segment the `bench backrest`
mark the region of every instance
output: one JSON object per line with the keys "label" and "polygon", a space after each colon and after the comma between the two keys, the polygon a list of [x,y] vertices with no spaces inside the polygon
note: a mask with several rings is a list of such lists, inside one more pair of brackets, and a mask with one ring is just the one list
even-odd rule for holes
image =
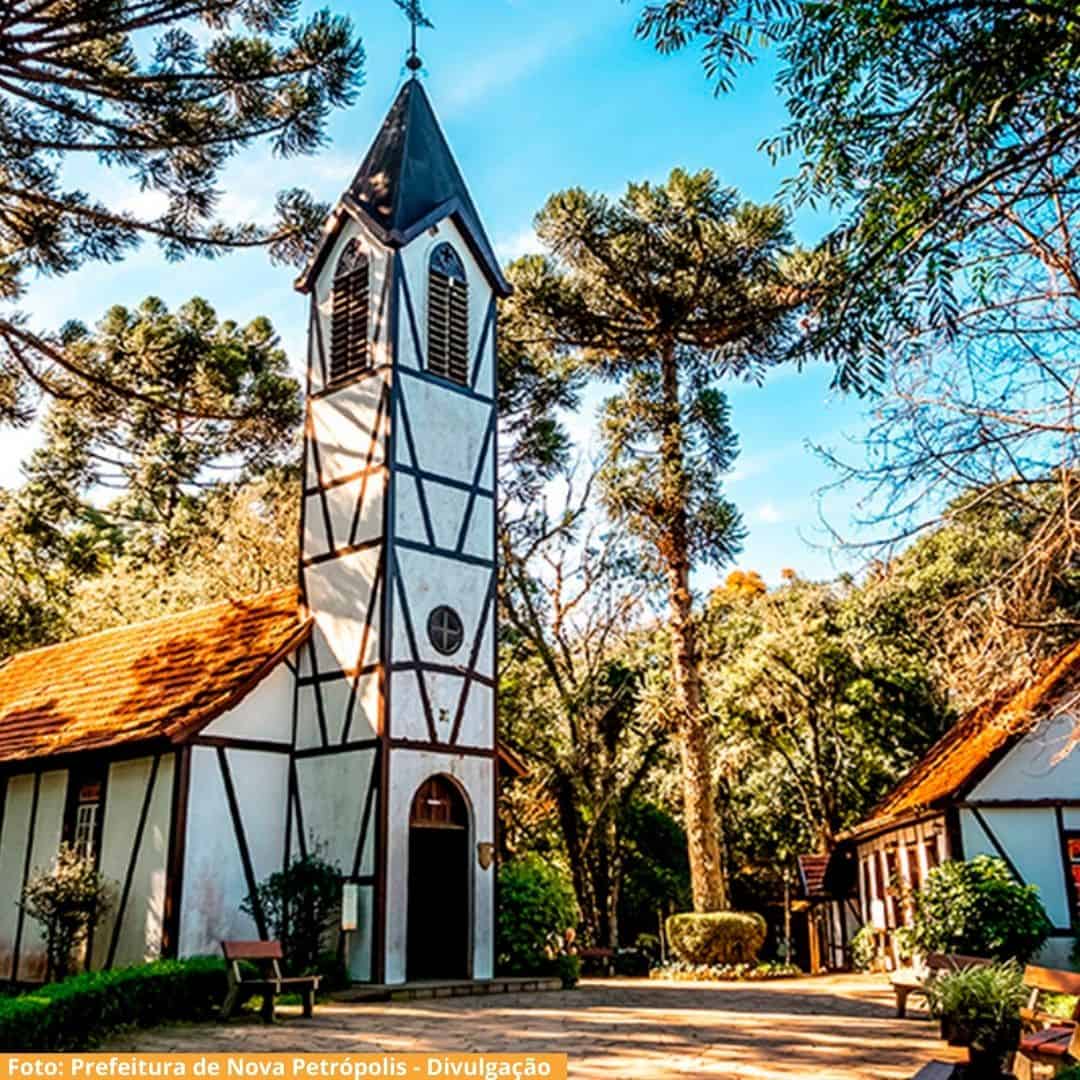
{"label": "bench backrest", "polygon": [[[1024,984],[1030,991],[1027,1007],[1022,1012],[1024,1019],[1046,1023],[1061,1022],[1067,1020],[1080,1021],[1080,974],[1072,972],[1031,965],[1027,965],[1024,971]],[[1066,1017],[1059,1014],[1051,1014],[1040,1009],[1040,1000],[1043,993],[1060,994],[1075,997],[1076,1001],[1070,1016]]]}
{"label": "bench backrest", "polygon": [[266,961],[283,959],[283,953],[281,943],[277,941],[222,941],[221,945],[224,956],[227,961],[243,960]]}
{"label": "bench backrest", "polygon": [[1035,965],[1027,965],[1024,971],[1024,984],[1030,988],[1045,992],[1056,993],[1074,996],[1080,996],[1080,974],[1063,970],[1040,967]]}
{"label": "bench backrest", "polygon": [[936,972],[949,971],[955,971],[986,966],[993,962],[985,958],[954,954],[931,952],[925,956],[924,963],[927,970]]}

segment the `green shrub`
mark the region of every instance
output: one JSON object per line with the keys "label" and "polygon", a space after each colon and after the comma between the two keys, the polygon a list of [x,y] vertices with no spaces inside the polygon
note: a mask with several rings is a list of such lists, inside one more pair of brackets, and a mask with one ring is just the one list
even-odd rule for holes
{"label": "green shrub", "polygon": [[671,952],[680,960],[689,965],[702,965],[753,964],[765,940],[767,928],[764,918],[755,913],[721,912],[676,914],[667,919],[666,930]]}
{"label": "green shrub", "polygon": [[860,972],[868,972],[873,969],[878,955],[878,946],[876,936],[873,928],[869,926],[863,926],[853,937],[851,943],[851,959],[854,970]]}
{"label": "green shrub", "polygon": [[257,902],[264,915],[272,938],[281,942],[283,953],[283,966],[287,974],[306,974],[319,972],[320,957],[326,950],[339,922],[342,890],[342,876],[340,868],[324,859],[317,847],[304,856],[295,858],[284,871],[275,872],[257,885],[255,896],[248,895],[241,905],[241,910],[254,917]]}
{"label": "green shrub", "polygon": [[315,973],[321,976],[320,990],[324,992],[343,989],[351,985],[351,978],[346,960],[333,952],[328,951],[320,954]]}
{"label": "green shrub", "polygon": [[552,963],[547,953],[550,934],[562,932],[577,925],[578,911],[572,886],[564,873],[535,854],[529,854],[505,863],[500,867],[496,965],[501,974],[514,975],[546,974],[552,971]]}
{"label": "green shrub", "polygon": [[978,856],[967,862],[946,862],[931,871],[922,890],[915,895],[915,912],[910,936],[913,946],[923,952],[947,952],[1001,960],[1014,959],[1024,962],[1037,952],[1051,931],[1052,925],[1040,901],[1037,887],[1016,883],[1002,859]]}
{"label": "green shrub", "polygon": [[224,961],[208,957],[177,961],[158,961],[148,965],[82,974],[16,997],[0,999],[0,1050],[76,1050],[91,1046],[112,1030],[127,1026],[150,1026],[164,1022],[204,1020],[213,1016],[227,989]]}
{"label": "green shrub", "polygon": [[47,870],[36,870],[23,889],[19,905],[29,917],[39,923],[46,945],[46,980],[63,979],[71,972],[74,951],[109,908],[114,895],[114,885],[97,872],[93,861],[68,844],[62,844],[52,866]]}
{"label": "green shrub", "polygon": [[578,982],[581,975],[581,960],[579,956],[571,954],[562,954],[554,959],[554,971],[560,978],[564,989],[572,989]]}

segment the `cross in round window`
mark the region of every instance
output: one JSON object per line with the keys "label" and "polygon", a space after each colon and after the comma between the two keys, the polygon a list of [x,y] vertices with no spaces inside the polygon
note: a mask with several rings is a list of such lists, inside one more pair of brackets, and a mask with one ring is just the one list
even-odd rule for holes
{"label": "cross in round window", "polygon": [[460,616],[450,607],[442,605],[432,610],[429,616],[427,626],[429,639],[434,648],[444,655],[454,654],[461,646],[464,638],[464,629]]}

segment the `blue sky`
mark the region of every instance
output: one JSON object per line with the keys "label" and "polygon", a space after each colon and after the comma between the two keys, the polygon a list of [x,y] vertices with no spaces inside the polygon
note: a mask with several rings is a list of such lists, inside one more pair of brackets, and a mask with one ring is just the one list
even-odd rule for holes
{"label": "blue sky", "polygon": [[[663,58],[633,35],[637,4],[610,0],[471,0],[468,5],[429,0],[436,29],[420,39],[429,90],[500,256],[508,258],[530,250],[532,216],[550,193],[572,184],[617,195],[629,180],[662,179],[673,166],[713,168],[722,181],[758,201],[772,198],[784,173],[755,148],[784,122],[784,106],[774,93],[768,64],[745,72],[735,93],[715,99],[694,54]],[[818,578],[852,562],[831,552],[820,521],[818,490],[833,477],[809,450],[810,443],[838,444],[861,429],[865,405],[829,392],[829,371],[777,372],[764,387],[737,385],[728,387],[743,451],[729,487],[751,530],[740,565],[776,582],[784,566]],[[208,298],[223,317],[245,320],[260,313],[271,316],[298,370],[303,360],[304,302],[291,288],[293,273],[255,253],[170,264],[149,244],[116,266],[95,265],[64,279],[35,281],[23,306],[38,329],[54,328],[70,317],[93,323],[112,303],[135,304],[151,293],[176,306],[196,294]],[[365,3],[337,0],[331,6],[354,16],[367,50],[366,83],[355,106],[333,118],[328,145],[314,158],[280,161],[262,150],[246,152],[225,174],[223,212],[257,219],[269,215],[276,190],[300,184],[331,202],[345,186],[401,83],[408,25],[390,0]],[[116,204],[146,210],[153,204],[118,174],[91,170],[72,179]],[[32,432],[0,434],[0,485],[18,483],[18,461],[35,442]],[[831,496],[825,507],[829,522],[843,533],[849,530],[856,493]],[[796,220],[799,237],[808,243],[819,236],[824,223],[805,214]],[[597,394],[573,422],[575,432],[587,439]]]}

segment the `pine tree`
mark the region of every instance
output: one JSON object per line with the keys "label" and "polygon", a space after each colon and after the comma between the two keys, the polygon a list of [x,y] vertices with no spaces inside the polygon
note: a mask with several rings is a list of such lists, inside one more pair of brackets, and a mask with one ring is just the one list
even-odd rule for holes
{"label": "pine tree", "polygon": [[673,689],[670,716],[680,736],[685,818],[696,910],[713,910],[727,906],[706,718],[702,706],[701,663],[690,574],[698,566],[728,563],[740,549],[744,531],[738,511],[723,493],[721,481],[738,452],[727,403],[716,382],[722,374],[760,375],[783,351],[794,328],[794,309],[811,265],[799,255],[789,255],[790,238],[784,214],[777,208],[741,202],[736,192],[720,187],[711,173],[675,170],[664,185],[632,184],[618,202],[574,188],[551,197],[537,218],[537,232],[550,257],[529,257],[510,269],[521,309],[529,314],[532,339],[544,341],[553,353],[573,352],[597,375],[617,383],[619,390],[604,406],[603,433],[609,457],[600,479],[605,507],[618,524],[638,539],[666,581],[671,626]]}
{"label": "pine tree", "polygon": [[[307,154],[321,145],[328,112],[352,101],[362,73],[363,51],[349,20],[323,10],[301,20],[298,0],[9,0],[0,13],[0,299],[17,302],[35,274],[65,275],[93,262],[119,260],[147,237],[155,239],[170,259],[191,254],[213,256],[237,247],[266,246],[276,260],[300,259],[325,213],[306,193],[294,189],[277,196],[277,221],[269,227],[218,219],[219,175],[231,156],[258,141],[267,141],[276,155]],[[34,389],[56,390],[52,375],[57,369],[122,393],[99,373],[87,373],[57,338],[33,332],[15,309],[0,313],[0,420],[26,422],[32,414]],[[68,171],[93,165],[134,178],[143,190],[161,195],[164,209],[154,217],[118,210],[67,184]]]}

